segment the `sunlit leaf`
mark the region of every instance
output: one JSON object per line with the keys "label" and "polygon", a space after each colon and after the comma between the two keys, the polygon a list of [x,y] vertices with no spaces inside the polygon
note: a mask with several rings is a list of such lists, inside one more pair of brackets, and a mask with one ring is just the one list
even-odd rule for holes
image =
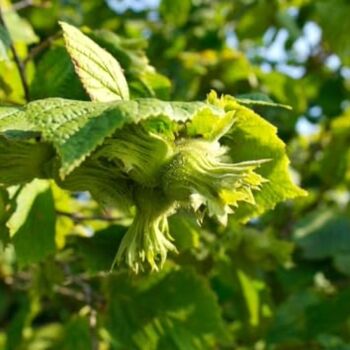
{"label": "sunlit leaf", "polygon": [[60,22],[61,26],[63,30],[66,46],[74,65],[76,71],[83,85],[87,92],[93,100],[100,101],[129,100],[129,89],[122,70],[117,60],[110,54],[95,43],[76,28],[66,23]]}

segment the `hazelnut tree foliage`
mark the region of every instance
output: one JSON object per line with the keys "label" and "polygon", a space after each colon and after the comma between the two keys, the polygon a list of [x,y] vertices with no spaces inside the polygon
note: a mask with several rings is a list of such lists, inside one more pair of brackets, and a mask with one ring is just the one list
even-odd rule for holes
{"label": "hazelnut tree foliage", "polygon": [[[350,251],[349,247],[346,188],[349,178],[349,114],[323,99],[323,82],[335,77],[323,68],[323,56],[334,50],[342,64],[347,65],[348,40],[341,37],[335,42],[325,17],[329,0],[312,5],[308,1],[287,5],[278,1],[245,3],[163,0],[156,11],[161,18],[149,20],[145,9],[139,16],[129,10],[118,16],[105,3],[96,1],[68,4],[59,1],[31,3],[2,1],[0,35],[0,191],[1,291],[4,296],[0,311],[4,326],[0,334],[0,345],[7,349],[187,349],[240,348],[283,349],[313,347],[322,349],[347,348],[350,342],[338,327],[347,320],[344,304],[350,289],[337,287],[337,281],[347,281]],[[243,51],[230,48],[220,27],[233,23],[239,40],[255,40],[266,31],[286,27],[291,41],[296,41],[306,20],[302,16],[314,17],[323,29],[323,48],[310,53],[310,64],[316,72],[298,83],[277,70],[266,72],[259,69],[257,56],[249,61]],[[313,105],[321,108],[326,117],[318,132],[308,138],[295,135],[294,126],[301,114],[307,114]],[[326,311],[344,313],[334,318],[333,329],[328,331],[328,323],[312,325]],[[151,32],[147,59],[142,29]],[[344,102],[348,93],[345,82],[336,97]],[[262,12],[268,14],[253,25],[250,19],[259,17]],[[279,16],[269,13],[265,12],[270,5]],[[293,160],[292,169],[283,137]],[[297,6],[297,15],[290,15],[292,6]],[[329,120],[333,113],[343,115]]]}

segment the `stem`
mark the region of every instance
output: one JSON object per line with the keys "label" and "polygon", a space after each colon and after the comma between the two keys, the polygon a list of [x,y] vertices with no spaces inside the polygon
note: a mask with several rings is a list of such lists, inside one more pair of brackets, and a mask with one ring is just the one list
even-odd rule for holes
{"label": "stem", "polygon": [[0,5],[0,23],[4,28],[8,35],[10,39],[10,49],[12,53],[14,61],[18,69],[24,93],[24,94],[26,101],[29,101],[29,92],[28,85],[26,79],[25,72],[25,68],[23,62],[20,60],[18,55],[11,38],[10,33],[8,29],[4,20],[3,13],[3,12]]}
{"label": "stem", "polygon": [[30,7],[42,8],[46,8],[50,7],[50,1],[48,1],[38,4],[34,3],[34,1],[32,0],[21,0],[23,1],[18,1],[18,2],[12,5],[12,9],[16,11],[22,10],[27,8]]}

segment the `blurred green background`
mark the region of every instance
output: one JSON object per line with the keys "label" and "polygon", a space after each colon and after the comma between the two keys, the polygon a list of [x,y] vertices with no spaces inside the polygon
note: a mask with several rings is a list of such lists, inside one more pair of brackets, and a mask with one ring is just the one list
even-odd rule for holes
{"label": "blurred green background", "polygon": [[[34,216],[52,209],[56,216],[44,224],[52,229],[52,241],[42,241],[42,236],[20,235],[14,243],[22,258],[17,260],[12,245],[0,251],[0,349],[15,350],[73,349],[78,350],[136,349],[149,350],[236,349],[241,350],[350,349],[350,0],[162,0],[142,1],[94,0],[16,1],[0,0],[1,7],[12,40],[25,67],[30,100],[55,96],[76,99],[87,99],[63,45],[58,22],[62,20],[80,27],[118,59],[125,71],[133,97],[153,96],[168,100],[203,100],[212,88],[221,93],[291,105],[293,111],[257,106],[256,111],[278,128],[278,134],[287,144],[293,179],[310,193],[308,197],[281,204],[271,211],[241,227],[232,216],[226,229],[207,219],[202,229],[184,212],[170,219],[180,254],[172,257],[161,274],[133,276],[124,271],[106,274],[125,228],[123,218],[115,224],[99,220],[100,211],[86,193],[71,196],[55,187],[52,195],[37,197],[30,213],[34,217],[27,231],[38,229]],[[22,104],[26,101],[16,65],[8,49],[8,39],[0,26],[0,99],[2,104]],[[67,211],[81,214],[73,218],[63,214]],[[7,200],[1,191],[0,207]]]}

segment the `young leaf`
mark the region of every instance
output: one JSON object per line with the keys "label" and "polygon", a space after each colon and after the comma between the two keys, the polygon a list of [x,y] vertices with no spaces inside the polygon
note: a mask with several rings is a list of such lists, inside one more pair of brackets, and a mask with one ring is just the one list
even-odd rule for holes
{"label": "young leaf", "polygon": [[129,89],[121,67],[115,58],[110,54],[99,46],[75,27],[64,22],[60,22],[63,31],[66,47],[75,67],[75,69],[84,87],[92,100],[102,101],[129,100]]}
{"label": "young leaf", "polygon": [[270,161],[260,167],[257,172],[268,180],[255,195],[255,205],[247,203],[242,203],[235,212],[235,217],[240,220],[246,221],[253,217],[261,214],[267,210],[274,208],[276,204],[283,201],[301,196],[305,196],[306,192],[294,184],[289,173],[289,160],[286,153],[285,145],[282,140],[278,138],[276,128],[251,110],[243,106],[240,106],[234,98],[226,96],[220,100],[216,98],[215,93],[209,95],[209,101],[215,104],[220,104],[227,110],[235,110],[235,122],[233,127],[224,142],[230,149],[229,155],[234,162],[245,161],[251,159],[270,159]]}

